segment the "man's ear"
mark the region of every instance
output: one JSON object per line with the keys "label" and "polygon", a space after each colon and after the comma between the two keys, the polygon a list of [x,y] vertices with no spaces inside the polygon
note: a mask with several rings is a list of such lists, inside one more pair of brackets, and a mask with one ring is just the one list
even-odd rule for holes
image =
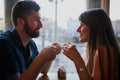
{"label": "man's ear", "polygon": [[22,18],[18,18],[17,21],[18,25],[23,26],[24,26],[25,23],[23,19]]}

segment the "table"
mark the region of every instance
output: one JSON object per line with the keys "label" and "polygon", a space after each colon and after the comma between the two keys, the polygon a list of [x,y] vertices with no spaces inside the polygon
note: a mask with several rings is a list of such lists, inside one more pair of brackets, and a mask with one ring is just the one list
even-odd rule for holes
{"label": "table", "polygon": [[79,80],[79,78],[77,74],[78,73],[66,73],[66,78],[59,79],[58,76],[57,72],[55,73],[56,72],[52,72],[54,73],[50,72],[46,75],[44,75],[40,73],[37,78],[36,80]]}

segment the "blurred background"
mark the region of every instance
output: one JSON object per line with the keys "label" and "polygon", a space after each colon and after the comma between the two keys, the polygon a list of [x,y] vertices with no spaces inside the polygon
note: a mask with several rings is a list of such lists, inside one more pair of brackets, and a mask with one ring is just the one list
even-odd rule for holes
{"label": "blurred background", "polygon": [[[33,39],[36,43],[38,47],[39,51],[44,47],[50,45],[54,42],[58,42],[62,45],[65,43],[70,42],[76,45],[77,48],[80,53],[85,61],[86,63],[87,59],[85,52],[85,44],[80,43],[78,39],[79,34],[76,31],[76,30],[79,26],[80,23],[78,19],[79,16],[83,11],[94,8],[102,8],[107,12],[110,17],[111,18],[114,29],[115,32],[119,42],[120,42],[120,11],[119,9],[120,5],[120,0],[33,0],[36,1],[41,7],[40,14],[42,18],[42,22],[43,26],[42,30],[40,30],[40,36],[37,38]],[[11,12],[10,14],[12,6],[14,5],[16,1],[20,1],[18,0],[0,0],[0,6],[1,4],[0,13],[0,33],[1,33],[8,30],[12,30],[13,28],[12,24],[11,23],[11,17],[10,19]],[[75,74],[76,72],[75,66],[74,66],[73,62],[68,59],[68,58],[64,56],[62,52],[60,53],[62,54],[57,55],[56,59],[54,60],[52,65],[50,69],[50,72],[56,72],[59,65],[60,65],[64,66],[67,73]]]}

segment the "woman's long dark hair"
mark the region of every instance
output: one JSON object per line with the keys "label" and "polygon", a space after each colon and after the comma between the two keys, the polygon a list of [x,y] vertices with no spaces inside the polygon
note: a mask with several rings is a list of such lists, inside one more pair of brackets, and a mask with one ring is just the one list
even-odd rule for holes
{"label": "woman's long dark hair", "polygon": [[[93,63],[93,58],[95,54],[94,54],[95,52],[93,51],[96,51],[99,47],[99,46],[103,44],[109,46],[107,47],[111,46],[114,51],[117,64],[115,65],[118,65],[118,71],[116,75],[119,77],[120,75],[120,68],[119,70],[120,66],[120,49],[118,41],[115,35],[111,21],[109,17],[104,10],[97,8],[95,9],[91,9],[93,10],[86,11],[80,15],[79,20],[83,23],[89,26],[90,31],[89,32],[90,36],[89,34],[88,46],[87,44],[89,60],[88,65],[89,63],[89,65],[88,69],[89,67],[89,72],[92,73]],[[109,51],[110,49],[108,48],[109,65],[111,65],[111,56]],[[100,65],[102,66],[102,62],[100,62]],[[101,71],[102,71],[102,67],[101,67]],[[108,71],[110,71],[109,69]]]}

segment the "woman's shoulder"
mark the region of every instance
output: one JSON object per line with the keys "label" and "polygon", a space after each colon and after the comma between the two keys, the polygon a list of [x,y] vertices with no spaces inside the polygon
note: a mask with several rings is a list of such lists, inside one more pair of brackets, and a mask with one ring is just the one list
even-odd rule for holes
{"label": "woman's shoulder", "polygon": [[109,56],[110,58],[110,56],[114,58],[115,57],[113,48],[110,46],[106,45],[102,44],[104,45],[100,45],[97,51],[99,52],[97,53],[105,58],[107,58]]}
{"label": "woman's shoulder", "polygon": [[103,52],[113,52],[113,50],[111,46],[102,44],[102,46],[101,44],[98,48],[98,51]]}
{"label": "woman's shoulder", "polygon": [[104,44],[101,45],[97,48],[100,49],[107,49],[105,48],[110,47]]}

